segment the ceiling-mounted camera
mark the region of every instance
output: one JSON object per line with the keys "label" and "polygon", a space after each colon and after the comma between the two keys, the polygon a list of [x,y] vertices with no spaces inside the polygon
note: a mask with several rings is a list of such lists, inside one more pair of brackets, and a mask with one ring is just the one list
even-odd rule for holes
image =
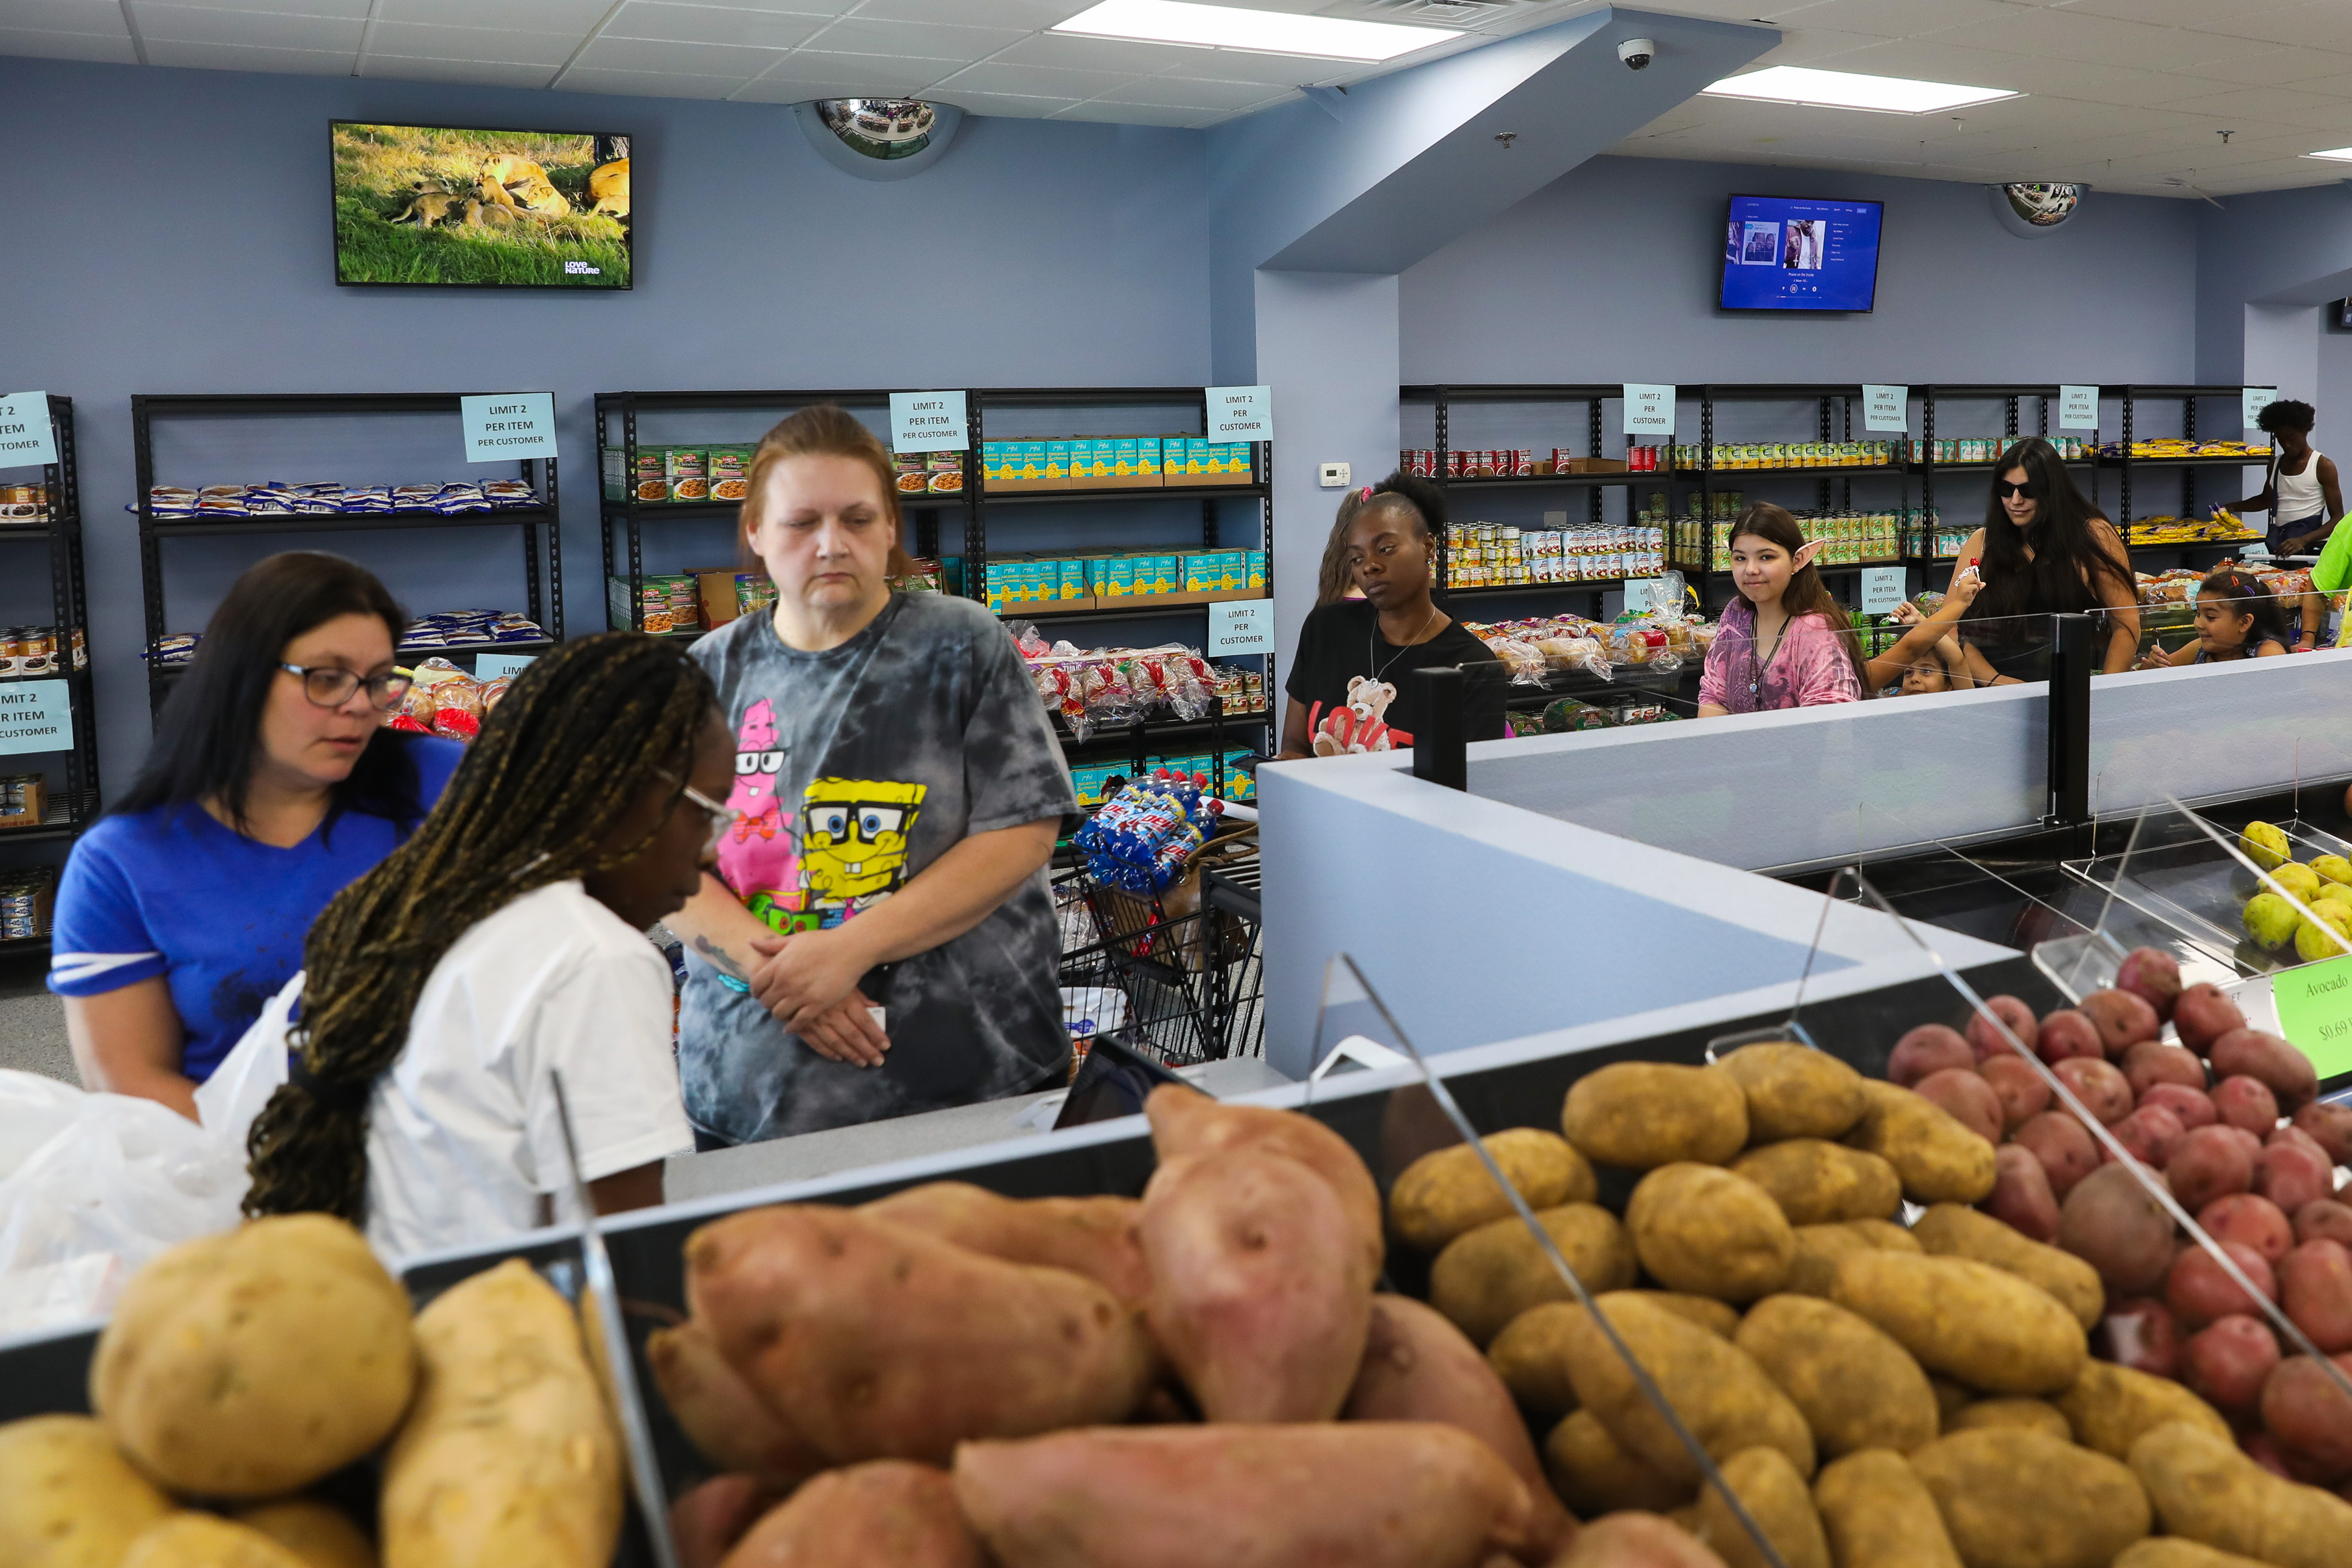
{"label": "ceiling-mounted camera", "polygon": [[1617,47],[1618,57],[1630,68],[1636,71],[1643,70],[1649,65],[1656,51],[1655,42],[1648,38],[1634,38],[1621,43]]}

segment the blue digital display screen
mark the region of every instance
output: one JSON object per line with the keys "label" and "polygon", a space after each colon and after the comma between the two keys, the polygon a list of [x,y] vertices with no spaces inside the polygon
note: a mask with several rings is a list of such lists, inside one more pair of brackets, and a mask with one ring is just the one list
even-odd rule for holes
{"label": "blue digital display screen", "polygon": [[1720,304],[1724,308],[1866,312],[1874,308],[1883,206],[1882,203],[1735,195],[1730,199]]}

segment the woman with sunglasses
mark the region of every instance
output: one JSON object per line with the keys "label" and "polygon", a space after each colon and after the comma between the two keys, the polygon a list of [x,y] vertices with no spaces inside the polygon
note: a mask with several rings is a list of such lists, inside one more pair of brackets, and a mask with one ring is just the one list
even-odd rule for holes
{"label": "woman with sunglasses", "polygon": [[2140,632],[2137,586],[2124,543],[2113,524],[2080,491],[2050,442],[2034,436],[2011,444],[1997,465],[1985,524],[1965,541],[1955,565],[1955,576],[1976,566],[1985,584],[1962,622],[1963,648],[1977,684],[2004,684],[2047,679],[2052,632],[2049,616],[2100,612],[2106,622],[2103,667],[2109,674],[2129,668],[2137,654]]}
{"label": "woman with sunglasses", "polygon": [[194,1094],[277,991],[300,967],[303,936],[330,899],[404,841],[440,794],[462,750],[455,742],[382,728],[410,683],[394,670],[394,646],[408,620],[383,585],[359,565],[323,552],[286,552],[264,559],[239,577],[211,620],[192,665],[167,702],[138,779],[75,845],[57,893],[49,988],[63,998],[70,1044],[85,1087],[154,1099],[194,1117]]}

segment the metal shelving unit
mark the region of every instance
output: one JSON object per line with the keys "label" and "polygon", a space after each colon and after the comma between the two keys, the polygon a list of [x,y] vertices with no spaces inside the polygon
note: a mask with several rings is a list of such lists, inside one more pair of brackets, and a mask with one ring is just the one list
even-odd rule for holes
{"label": "metal shelving unit", "polygon": [[[531,643],[488,644],[454,652],[532,652],[552,647],[564,637],[557,462],[553,458],[520,461],[521,474],[541,498],[541,506],[445,516],[432,513],[322,514],[160,520],[152,513],[152,492],[159,478],[154,471],[153,426],[157,421],[194,418],[269,418],[328,414],[355,417],[422,413],[458,415],[462,393],[205,394],[136,394],[131,398],[142,593],[148,646],[169,632],[163,546],[170,538],[302,535],[449,528],[520,528],[529,616],[551,634],[549,641]],[[148,661],[151,711],[159,712],[169,688],[185,666],[164,666]]]}
{"label": "metal shelving unit", "polygon": [[[2101,387],[2101,399],[2120,401],[2122,423],[2120,455],[2097,459],[2099,474],[2116,473],[2118,485],[2117,527],[2126,529],[2132,518],[2135,475],[2152,469],[2179,470],[2181,490],[2179,517],[2194,517],[2198,505],[2198,478],[2200,471],[2266,466],[2271,459],[2233,456],[2136,457],[2130,455],[2137,435],[2141,402],[2179,402],[2182,439],[2197,439],[2198,404],[2204,400],[2231,403],[2231,428],[2237,428],[2243,391],[2242,386],[2125,384]],[[2133,554],[2160,554],[2177,557],[2179,565],[2189,565],[2191,555],[2225,555],[2248,541],[2131,546]]]}

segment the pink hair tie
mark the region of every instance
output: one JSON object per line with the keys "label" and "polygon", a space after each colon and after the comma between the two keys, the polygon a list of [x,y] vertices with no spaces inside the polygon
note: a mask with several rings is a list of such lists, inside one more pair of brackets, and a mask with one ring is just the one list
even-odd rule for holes
{"label": "pink hair tie", "polygon": [[1373,487],[1368,485],[1362,487],[1360,497],[1360,503],[1368,502],[1372,498]]}

